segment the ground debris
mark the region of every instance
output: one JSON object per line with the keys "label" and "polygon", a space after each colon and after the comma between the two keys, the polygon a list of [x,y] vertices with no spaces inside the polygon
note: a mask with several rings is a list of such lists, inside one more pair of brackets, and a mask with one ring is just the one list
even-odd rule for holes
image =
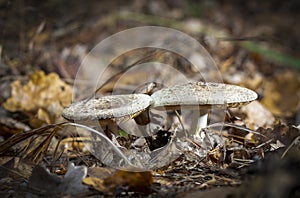
{"label": "ground debris", "polygon": [[55,196],[77,195],[87,193],[87,186],[82,185],[82,179],[86,177],[87,172],[87,168],[83,166],[74,166],[74,164],[70,164],[66,173],[63,178],[60,177],[54,174],[51,174],[47,169],[42,166],[38,165],[33,168],[31,176],[29,177],[28,184],[24,186],[20,187],[20,188],[16,193],[17,196],[24,195],[32,197]]}

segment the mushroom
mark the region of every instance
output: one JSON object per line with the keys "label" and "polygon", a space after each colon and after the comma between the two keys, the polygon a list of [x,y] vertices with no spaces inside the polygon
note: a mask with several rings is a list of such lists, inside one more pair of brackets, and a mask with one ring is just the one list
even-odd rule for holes
{"label": "mushroom", "polygon": [[95,122],[99,123],[104,132],[110,137],[111,132],[118,135],[118,127],[117,122],[125,121],[138,115],[146,109],[153,103],[153,99],[149,96],[145,94],[128,94],[126,95],[112,95],[80,101],[72,104],[68,107],[63,110],[62,115],[65,119],[76,122],[91,123]]}
{"label": "mushroom", "polygon": [[[162,89],[153,93],[151,96],[155,102],[151,107],[160,110],[166,109],[167,110],[172,110],[191,109],[193,112],[193,121],[191,125],[191,131],[198,135],[199,131],[207,126],[208,114],[211,108],[231,108],[241,106],[249,103],[257,98],[257,94],[253,91],[246,88],[241,87],[234,85],[210,82],[193,82],[189,83],[180,85],[176,85],[172,87]],[[200,119],[195,119],[194,115],[195,116]]]}

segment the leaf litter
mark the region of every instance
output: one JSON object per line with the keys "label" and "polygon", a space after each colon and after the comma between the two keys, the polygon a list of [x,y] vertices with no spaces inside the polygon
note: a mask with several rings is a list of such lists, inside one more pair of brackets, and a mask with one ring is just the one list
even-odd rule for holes
{"label": "leaf litter", "polygon": [[[299,136],[299,129],[278,124],[274,129],[268,129],[260,128],[255,131],[250,129],[244,128],[241,122],[236,122],[240,125],[234,124],[224,124],[221,132],[213,129],[220,127],[218,124],[212,124],[203,132],[205,136],[202,143],[197,140],[190,140],[185,148],[187,149],[184,154],[170,165],[156,172],[132,173],[125,171],[120,171],[110,175],[103,179],[92,176],[88,177],[80,171],[75,178],[77,182],[73,182],[72,185],[64,181],[73,181],[73,177],[69,178],[68,170],[72,172],[73,167],[64,167],[67,171],[63,180],[56,176],[47,173],[46,169],[36,165],[31,174],[27,188],[31,189],[36,188],[40,190],[44,193],[50,189],[44,189],[38,185],[38,180],[43,174],[47,178],[50,178],[45,181],[52,189],[56,186],[54,194],[72,194],[72,188],[79,187],[77,193],[86,193],[86,186],[82,186],[82,182],[87,185],[100,192],[109,195],[113,195],[120,190],[137,193],[147,194],[155,192],[155,184],[164,183],[170,178],[174,179],[173,185],[177,187],[184,185],[189,188],[197,189],[209,188],[213,186],[240,185],[240,174],[233,171],[238,170],[243,167],[247,167],[259,159],[263,159],[266,154],[282,147],[285,148],[293,143],[292,140]],[[19,153],[23,160],[20,164],[29,162],[35,164],[45,163],[44,160],[48,153],[58,152],[54,148],[53,141],[58,144],[57,139],[55,142],[54,134],[69,123],[47,125],[47,126],[22,133],[17,134],[0,145],[0,154],[4,155],[14,147],[19,147],[18,143],[20,143],[27,139],[31,139],[31,143],[27,144],[17,151],[15,149],[13,154]],[[78,144],[73,144],[69,151],[63,150],[60,157],[74,158],[69,152],[78,151],[76,155],[80,157],[86,152],[81,149],[77,150]],[[42,138],[43,133],[44,139],[38,141],[39,144],[33,142]],[[85,165],[78,166],[84,169]],[[78,142],[74,136],[73,141]],[[65,140],[65,146],[69,140]],[[83,138],[78,141],[85,141]],[[227,119],[232,121],[232,117]],[[246,124],[247,119],[243,119]],[[245,111],[247,116],[247,110],[243,110]]]}
{"label": "leaf litter", "polygon": [[[102,178],[84,175],[75,179],[81,181],[73,184],[80,186],[78,193],[87,193],[86,186],[82,187],[82,183],[91,187],[95,190],[104,194],[111,195],[115,195],[122,192],[133,193],[154,194],[159,192],[157,185],[162,185],[165,191],[169,191],[170,182],[177,193],[191,189],[203,189],[210,188],[214,186],[236,186],[241,184],[241,178],[243,175],[237,171],[249,166],[258,160],[264,159],[266,154],[295,144],[292,140],[296,139],[299,135],[299,129],[279,124],[276,126],[274,117],[258,102],[254,102],[252,107],[243,107],[239,110],[230,110],[232,115],[228,114],[226,120],[231,120],[232,124],[223,124],[221,132],[219,129],[221,125],[213,124],[203,131],[204,137],[202,141],[190,139],[185,147],[186,151],[175,161],[161,170],[146,173],[140,173],[121,171],[115,173],[111,173],[106,178]],[[82,168],[89,164],[83,157],[91,154],[80,145],[73,142],[79,143],[89,139],[74,137],[65,137],[61,143],[56,137],[57,132],[68,129],[62,129],[69,123],[59,123],[46,126],[21,133],[18,133],[0,145],[0,154],[3,155],[10,153],[14,156],[22,156],[21,164],[30,162],[32,167],[39,167],[37,172],[33,170],[30,177],[24,176],[30,179],[36,177],[40,174],[48,175],[49,181],[44,182],[60,186],[54,193],[63,194],[72,194],[71,190],[64,191],[60,189],[74,188],[72,186],[68,187],[59,177],[49,174],[45,168],[41,168],[38,164],[45,163],[46,158],[51,160],[46,163],[51,170],[62,174],[66,177],[70,167],[61,160],[71,160],[76,157],[85,165],[80,165]],[[58,143],[69,149],[56,150]],[[14,102],[10,102],[7,108],[14,110]],[[18,107],[24,111],[31,112],[28,108],[22,107],[22,103]],[[33,106],[29,109],[37,111],[40,107]],[[28,184],[27,188],[34,187],[35,182]],[[36,187],[46,193],[48,189]],[[62,165],[57,168],[52,167],[57,163]],[[67,146],[69,141],[73,141],[71,147]],[[265,112],[261,115],[254,111],[255,108],[260,113]],[[186,189],[180,188],[180,186],[186,186]],[[50,156],[58,156],[51,159]],[[285,155],[289,153],[287,149]],[[26,139],[31,141],[24,142]],[[13,101],[12,98],[7,101]]]}

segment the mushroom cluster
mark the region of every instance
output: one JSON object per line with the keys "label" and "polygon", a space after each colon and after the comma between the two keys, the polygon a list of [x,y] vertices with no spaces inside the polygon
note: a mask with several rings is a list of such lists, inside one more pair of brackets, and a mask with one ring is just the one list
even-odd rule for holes
{"label": "mushroom cluster", "polygon": [[[205,127],[207,122],[207,114],[211,108],[232,108],[241,106],[249,103],[257,98],[257,94],[253,91],[239,86],[212,82],[191,82],[193,83],[182,84],[160,89],[158,91],[154,91],[150,96],[145,93],[140,93],[119,95],[103,96],[103,97],[80,101],[72,104],[63,110],[62,115],[65,119],[76,122],[93,121],[97,120],[102,128],[108,132],[109,131],[115,133],[117,132],[116,123],[118,121],[122,121],[134,118],[138,124],[142,123],[140,115],[147,113],[148,109],[167,110],[173,110],[190,109],[199,114],[200,110],[200,117],[199,121],[200,127]],[[149,118],[145,118],[148,122],[149,122]]]}
{"label": "mushroom cluster", "polygon": [[[133,119],[138,126],[142,125],[146,125],[150,123],[149,114],[150,110],[162,111],[165,110],[177,110],[188,109],[193,112],[193,121],[190,127],[189,133],[196,133],[197,129],[206,127],[207,123],[208,113],[211,108],[221,108],[221,109],[237,107],[247,104],[257,98],[257,94],[252,90],[234,85],[210,82],[193,82],[189,83],[176,85],[175,86],[156,89],[152,89],[147,95],[147,92],[130,94],[103,96],[103,97],[80,101],[72,104],[63,110],[62,115],[66,120],[84,123],[92,121],[99,124],[107,136],[111,139],[113,134],[117,135],[119,130],[119,123]],[[149,136],[149,133],[134,134],[129,132],[131,134],[138,136]]]}

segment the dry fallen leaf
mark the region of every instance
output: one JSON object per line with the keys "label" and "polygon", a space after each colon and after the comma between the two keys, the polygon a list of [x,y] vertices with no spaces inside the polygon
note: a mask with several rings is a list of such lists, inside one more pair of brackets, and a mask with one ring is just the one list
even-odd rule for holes
{"label": "dry fallen leaf", "polygon": [[72,95],[72,91],[71,87],[61,80],[57,74],[51,73],[47,75],[42,71],[36,71],[31,75],[29,80],[27,84],[22,85],[20,80],[14,81],[11,85],[12,89],[11,93],[11,97],[3,104],[3,107],[8,110],[13,112],[18,111],[23,111],[27,113],[31,113],[36,114],[39,119],[49,124],[54,122],[55,118],[59,117],[62,109],[71,103]]}
{"label": "dry fallen leaf", "polygon": [[274,115],[281,116],[292,116],[300,107],[300,81],[299,74],[291,71],[286,71],[288,72],[281,73],[275,76],[273,80],[267,81],[264,86],[264,97],[262,100],[262,104],[270,110]]}
{"label": "dry fallen leaf", "polygon": [[108,193],[112,194],[111,193],[115,192],[116,189],[121,187],[124,186],[128,187],[130,191],[146,193],[147,193],[151,192],[150,187],[153,182],[153,178],[151,172],[131,172],[118,170],[115,174],[104,179],[97,178],[95,177],[88,177],[84,179],[83,180],[83,184],[84,183],[91,186],[95,189],[101,192]]}
{"label": "dry fallen leaf", "polygon": [[104,180],[104,184],[113,186],[117,184],[118,185],[126,185],[130,187],[131,189],[139,191],[142,191],[150,187],[150,186],[153,182],[153,180],[151,172],[134,172],[122,171],[120,170],[114,175]]}
{"label": "dry fallen leaf", "polygon": [[[271,112],[264,107],[259,101],[253,101],[253,102],[245,106],[241,107],[241,112],[246,114],[247,116],[245,119],[245,121],[248,127],[255,129],[260,128],[258,127],[271,128],[274,126],[275,119]],[[250,126],[254,126],[255,127],[250,127]]]}
{"label": "dry fallen leaf", "polygon": [[87,177],[83,179],[83,183],[86,185],[88,185],[92,187],[100,192],[108,193],[109,191],[110,190],[106,188],[103,183],[104,183],[103,179],[98,178],[94,177]]}

